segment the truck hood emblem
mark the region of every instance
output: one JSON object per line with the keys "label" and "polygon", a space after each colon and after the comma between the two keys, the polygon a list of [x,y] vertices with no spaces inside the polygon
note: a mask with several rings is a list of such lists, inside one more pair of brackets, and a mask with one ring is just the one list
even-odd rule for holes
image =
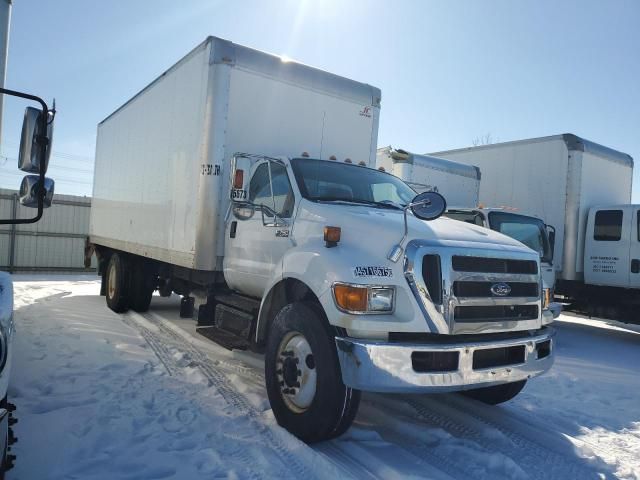
{"label": "truck hood emblem", "polygon": [[493,284],[490,288],[491,292],[494,296],[499,296],[503,297],[509,295],[511,291],[511,287],[508,284],[500,282],[502,283],[497,283]]}

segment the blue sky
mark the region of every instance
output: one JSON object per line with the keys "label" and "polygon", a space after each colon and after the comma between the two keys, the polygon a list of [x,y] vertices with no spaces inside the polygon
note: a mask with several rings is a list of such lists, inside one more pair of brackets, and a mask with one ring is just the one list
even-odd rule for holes
{"label": "blue sky", "polygon": [[[382,88],[383,99],[378,143],[423,152],[470,146],[476,138],[489,134],[497,142],[569,132],[622,151],[640,161],[640,5],[639,1],[478,1],[274,0],[270,1],[156,0],[99,1],[79,0],[14,0],[8,69],[6,86],[56,99],[58,110],[51,174],[57,181],[57,193],[90,194],[96,124],[210,34],[280,55]],[[23,105],[7,99],[0,165],[0,187],[17,187],[20,178],[14,162]],[[640,190],[636,186],[632,200],[640,203]],[[639,167],[633,185],[638,185]]]}

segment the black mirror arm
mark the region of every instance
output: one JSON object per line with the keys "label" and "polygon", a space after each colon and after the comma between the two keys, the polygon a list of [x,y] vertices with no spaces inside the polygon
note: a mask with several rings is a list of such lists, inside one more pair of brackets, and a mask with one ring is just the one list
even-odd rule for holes
{"label": "black mirror arm", "polygon": [[[28,224],[38,222],[42,217],[44,210],[44,199],[46,194],[45,183],[45,173],[44,168],[40,168],[38,186],[38,208],[36,216],[30,219],[0,219],[0,225],[13,224]],[[42,108],[41,120],[41,128],[43,132],[47,132],[48,118],[50,111],[45,101],[39,97],[29,94],[8,89],[0,88],[0,94],[4,94],[34,101],[40,104]],[[40,149],[40,153],[43,159],[45,157],[49,139],[46,141],[39,141],[37,142]],[[55,109],[51,111],[55,116]]]}

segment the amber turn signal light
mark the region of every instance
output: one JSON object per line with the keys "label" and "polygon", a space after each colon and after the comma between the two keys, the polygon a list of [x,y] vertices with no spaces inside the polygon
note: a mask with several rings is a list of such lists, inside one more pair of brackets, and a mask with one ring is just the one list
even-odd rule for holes
{"label": "amber turn signal light", "polygon": [[337,306],[346,311],[359,312],[363,312],[367,310],[368,296],[368,289],[365,287],[359,287],[341,284],[336,284],[334,287],[334,295]]}
{"label": "amber turn signal light", "polygon": [[233,188],[237,190],[242,189],[244,181],[244,174],[243,170],[236,170],[234,176]]}
{"label": "amber turn signal light", "polygon": [[324,240],[327,248],[331,248],[336,246],[340,240],[341,236],[341,227],[325,226],[324,229]]}

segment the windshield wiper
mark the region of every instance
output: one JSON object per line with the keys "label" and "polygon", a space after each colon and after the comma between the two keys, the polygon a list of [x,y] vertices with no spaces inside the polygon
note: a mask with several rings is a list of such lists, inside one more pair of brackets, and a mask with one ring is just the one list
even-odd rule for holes
{"label": "windshield wiper", "polygon": [[365,205],[375,206],[380,208],[384,208],[397,210],[401,210],[404,208],[402,206],[394,203],[388,202],[380,202],[362,199],[344,198],[340,197],[326,196],[321,196],[317,197],[310,197],[310,200],[315,201],[340,202]]}

